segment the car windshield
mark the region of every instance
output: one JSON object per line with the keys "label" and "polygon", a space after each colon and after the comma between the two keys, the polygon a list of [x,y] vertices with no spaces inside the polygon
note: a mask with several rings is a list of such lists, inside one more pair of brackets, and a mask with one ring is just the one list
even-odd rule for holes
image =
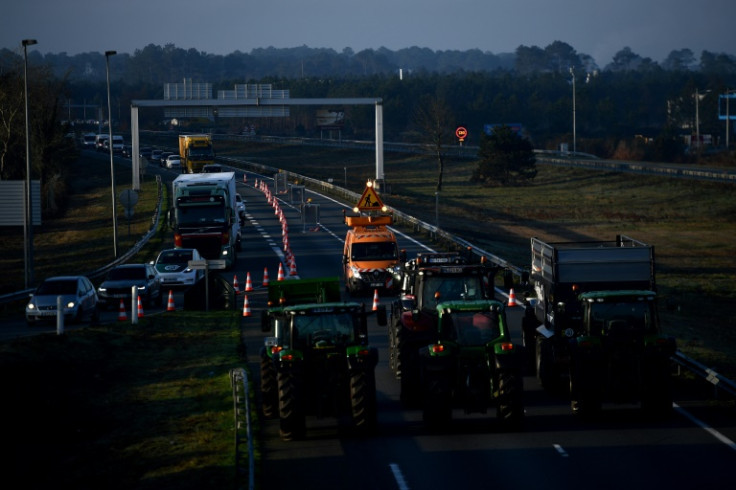
{"label": "car windshield", "polygon": [[424,285],[422,294],[423,298],[423,303],[427,305],[433,305],[436,301],[435,293],[439,293],[439,297],[441,301],[463,300],[469,300],[482,299],[482,290],[480,282],[480,277],[476,276],[427,276]]}
{"label": "car windshield", "polygon": [[173,250],[167,251],[161,253],[157,261],[158,264],[181,264],[186,263],[192,259],[193,254],[191,250]]}
{"label": "car windshield", "polygon": [[76,294],[77,290],[77,279],[70,279],[68,280],[56,280],[43,282],[38,288],[36,292],[37,295],[57,295]]}
{"label": "car windshield", "polygon": [[351,248],[351,260],[358,261],[393,260],[398,259],[398,252],[396,243],[387,241],[387,242],[354,243]]}
{"label": "car windshield", "polygon": [[111,270],[108,276],[108,280],[128,280],[132,279],[136,280],[145,278],[145,269],[142,267],[125,267],[123,268],[118,268]]}
{"label": "car windshield", "polygon": [[452,328],[449,333],[451,338],[455,340],[462,345],[483,345],[497,338],[500,334],[500,330],[498,313],[494,312],[464,312],[460,311],[451,313],[452,324]]}

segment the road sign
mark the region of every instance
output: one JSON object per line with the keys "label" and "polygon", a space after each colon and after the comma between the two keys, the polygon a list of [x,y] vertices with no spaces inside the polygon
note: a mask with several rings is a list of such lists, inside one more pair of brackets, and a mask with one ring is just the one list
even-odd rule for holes
{"label": "road sign", "polygon": [[222,259],[218,259],[208,260],[204,259],[202,260],[192,260],[188,261],[188,267],[195,270],[218,269],[226,269],[226,261]]}
{"label": "road sign", "polygon": [[460,142],[463,142],[468,135],[468,130],[464,127],[460,126],[456,129],[455,134],[457,138],[458,138]]}
{"label": "road sign", "polygon": [[374,210],[381,210],[383,206],[382,202],[375,190],[372,186],[366,186],[366,187],[361,197],[356,206],[360,210],[367,211]]}

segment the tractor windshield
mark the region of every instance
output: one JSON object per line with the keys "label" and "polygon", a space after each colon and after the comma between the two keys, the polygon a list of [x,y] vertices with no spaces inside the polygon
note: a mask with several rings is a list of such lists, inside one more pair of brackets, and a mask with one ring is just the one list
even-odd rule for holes
{"label": "tractor windshield", "polygon": [[[422,294],[423,304],[428,305],[434,305],[439,300],[443,301],[470,300],[482,299],[482,287],[479,276],[431,276],[426,278]],[[437,292],[439,296],[435,296]]]}
{"label": "tractor windshield", "polygon": [[500,329],[498,313],[489,311],[483,312],[467,312],[460,311],[451,313],[452,323],[452,328],[449,333],[451,338],[461,345],[471,346],[476,345],[483,345],[499,337],[501,333]]}
{"label": "tractor windshield", "polygon": [[331,345],[344,344],[354,340],[354,324],[353,315],[348,312],[325,315],[299,315],[294,318],[295,336],[299,344],[314,345],[320,343],[323,345]]}
{"label": "tractor windshield", "polygon": [[596,335],[616,335],[626,333],[643,333],[656,331],[656,324],[654,318],[654,306],[652,302],[638,301],[618,301],[616,302],[608,302],[592,303],[590,309],[590,333]]}

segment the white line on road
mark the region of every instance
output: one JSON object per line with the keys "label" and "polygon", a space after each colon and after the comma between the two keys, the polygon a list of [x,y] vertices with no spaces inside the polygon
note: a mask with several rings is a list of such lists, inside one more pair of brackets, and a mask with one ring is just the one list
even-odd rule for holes
{"label": "white line on road", "polygon": [[565,458],[569,457],[569,455],[561,445],[557,444],[553,444],[554,449],[556,450],[561,457]]}
{"label": "white line on road", "polygon": [[392,463],[389,465],[395,480],[399,489],[400,490],[409,490],[409,486],[407,484],[403,474],[401,470],[397,464]]}
{"label": "white line on road", "polygon": [[709,426],[681,407],[677,403],[673,403],[673,407],[680,413],[697,425],[733,450],[736,450],[736,443],[730,439],[713,428]]}

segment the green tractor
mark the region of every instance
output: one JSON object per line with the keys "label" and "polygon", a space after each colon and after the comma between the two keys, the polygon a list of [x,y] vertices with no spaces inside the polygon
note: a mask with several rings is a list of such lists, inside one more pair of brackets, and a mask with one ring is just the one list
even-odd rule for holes
{"label": "green tractor", "polygon": [[420,384],[422,395],[423,420],[429,427],[438,428],[445,426],[451,421],[453,408],[463,409],[467,413],[487,413],[488,408],[494,406],[503,429],[520,430],[524,416],[523,393],[523,354],[521,348],[511,343],[504,305],[497,300],[480,300],[443,302],[437,305],[439,320],[436,341],[420,350]]}
{"label": "green tractor", "polygon": [[[339,278],[324,278],[281,281],[269,287],[269,308],[262,314],[262,330],[273,334],[266,338],[261,353],[261,384],[263,413],[266,418],[279,416],[281,437],[285,440],[302,438],[306,433],[306,415],[349,417],[355,430],[363,434],[372,432],[376,425],[375,369],[378,359],[377,349],[368,344],[367,329],[367,312],[364,303],[341,302]],[[379,325],[386,325],[386,307],[379,307],[376,313]]]}

